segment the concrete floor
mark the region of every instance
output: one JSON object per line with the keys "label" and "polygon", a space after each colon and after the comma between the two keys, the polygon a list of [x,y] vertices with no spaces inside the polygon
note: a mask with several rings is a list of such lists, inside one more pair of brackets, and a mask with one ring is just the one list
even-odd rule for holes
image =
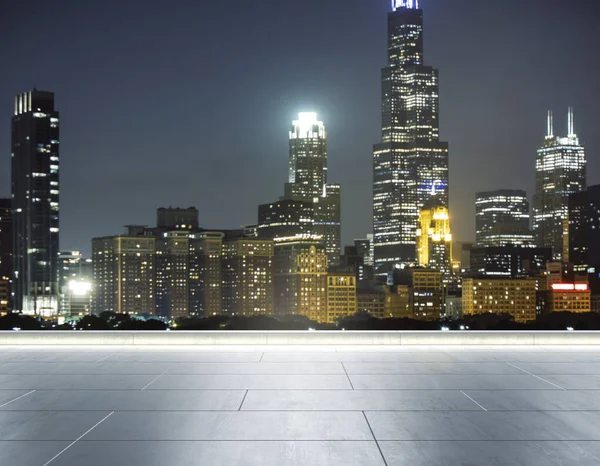
{"label": "concrete floor", "polygon": [[367,466],[532,465],[600,465],[600,348],[594,347],[228,347],[11,347],[0,347],[0,466],[81,466],[120,465],[167,466],[210,465],[311,466],[344,465]]}

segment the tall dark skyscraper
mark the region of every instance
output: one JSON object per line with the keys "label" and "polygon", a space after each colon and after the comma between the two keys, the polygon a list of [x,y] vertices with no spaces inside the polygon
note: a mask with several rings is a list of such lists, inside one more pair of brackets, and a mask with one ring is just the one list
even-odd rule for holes
{"label": "tall dark skyscraper", "polygon": [[8,312],[12,309],[11,289],[11,285],[13,274],[13,253],[12,249],[13,237],[11,199],[3,199],[0,199],[0,315]]}
{"label": "tall dark skyscraper", "polygon": [[590,186],[584,191],[569,196],[568,211],[568,257],[562,259],[571,263],[576,271],[583,272],[593,269],[594,273],[600,273],[600,185]]}
{"label": "tall dark skyscraper", "polygon": [[13,247],[14,273],[13,280],[14,310],[33,315],[55,315],[58,311],[59,197],[59,113],[55,109],[53,92],[33,90],[16,96],[14,114],[12,121],[12,200],[14,236]]}
{"label": "tall dark skyscraper", "polygon": [[568,137],[558,137],[554,135],[552,111],[548,116],[548,129],[544,144],[537,152],[536,163],[536,191],[534,201],[534,210],[533,229],[538,247],[552,247],[555,260],[561,260],[565,249],[564,240],[564,233],[568,228],[567,222],[569,195],[586,190],[586,159],[585,150],[575,132],[573,110],[569,107],[568,118]]}
{"label": "tall dark skyscraper", "polygon": [[420,210],[433,194],[448,206],[448,144],[439,140],[439,86],[437,69],[424,65],[423,38],[423,13],[416,0],[393,0],[392,6],[393,11],[388,14],[388,64],[382,71],[382,142],[374,146],[373,158],[374,180],[373,192],[374,206],[374,245],[376,266],[384,271],[398,264],[416,262],[416,239]]}

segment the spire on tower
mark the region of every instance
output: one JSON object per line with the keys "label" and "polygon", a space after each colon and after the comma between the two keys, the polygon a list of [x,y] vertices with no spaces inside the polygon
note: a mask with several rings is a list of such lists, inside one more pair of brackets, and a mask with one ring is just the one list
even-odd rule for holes
{"label": "spire on tower", "polygon": [[574,125],[574,116],[573,107],[569,107],[568,112],[568,137],[573,137],[575,136]]}
{"label": "spire on tower", "polygon": [[553,114],[551,110],[548,111],[547,128],[547,136],[548,138],[552,138],[554,136],[553,129]]}

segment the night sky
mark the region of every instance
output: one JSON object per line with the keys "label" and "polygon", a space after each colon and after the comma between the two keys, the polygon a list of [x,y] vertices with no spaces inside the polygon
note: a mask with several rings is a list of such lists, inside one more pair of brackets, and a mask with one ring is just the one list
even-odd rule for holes
{"label": "night sky", "polygon": [[[155,210],[159,206],[198,207],[201,227],[232,228],[256,222],[258,204],[274,201],[282,194],[287,172],[289,126],[299,111],[316,111],[325,122],[329,138],[329,182],[342,183],[343,237],[345,244],[372,231],[372,145],[380,140],[380,70],[386,63],[386,16],[390,0],[363,0],[143,1],[4,1],[0,22],[0,196],[10,196],[10,125],[14,95],[34,88],[54,91],[61,121],[61,249],[79,249],[89,253],[91,237],[121,233],[125,224],[155,224]],[[600,87],[600,30],[597,26],[600,4],[597,0],[421,0],[425,13],[425,62],[441,71],[441,137],[450,143],[450,183],[454,238],[474,240],[474,200],[476,191],[503,188],[525,189],[533,195],[535,152],[545,135],[547,109],[555,110],[555,133],[566,136],[567,106],[574,105],[576,130],[588,150],[588,184],[600,183]]]}

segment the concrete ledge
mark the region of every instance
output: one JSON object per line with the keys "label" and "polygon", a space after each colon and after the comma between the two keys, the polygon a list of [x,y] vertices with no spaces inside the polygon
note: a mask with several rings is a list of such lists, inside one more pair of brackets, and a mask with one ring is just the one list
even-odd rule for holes
{"label": "concrete ledge", "polygon": [[600,345],[600,331],[570,332],[566,331],[548,332],[517,331],[497,332],[458,331],[454,332],[430,331],[193,331],[6,331],[0,331],[0,345],[32,346],[55,345],[153,346],[206,345],[338,345],[361,345],[404,346],[423,345],[478,346],[495,345],[518,346],[554,345]]}

